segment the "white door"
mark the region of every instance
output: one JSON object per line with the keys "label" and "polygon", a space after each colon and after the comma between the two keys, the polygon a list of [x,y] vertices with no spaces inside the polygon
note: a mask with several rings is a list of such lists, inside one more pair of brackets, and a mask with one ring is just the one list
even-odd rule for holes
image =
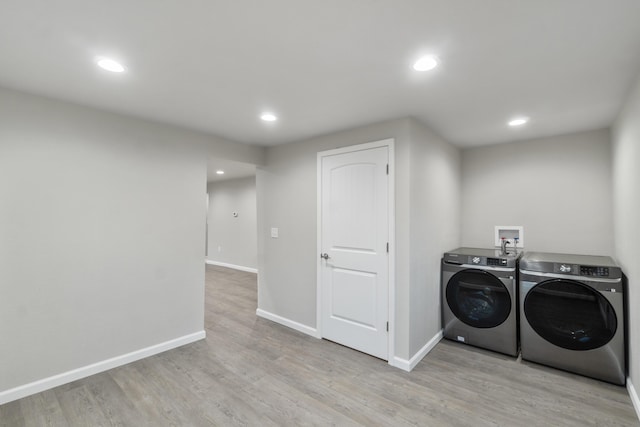
{"label": "white door", "polygon": [[320,154],[321,179],[320,186],[320,261],[321,325],[322,337],[388,361],[389,265],[389,181],[388,170],[389,146],[380,147],[330,155]]}

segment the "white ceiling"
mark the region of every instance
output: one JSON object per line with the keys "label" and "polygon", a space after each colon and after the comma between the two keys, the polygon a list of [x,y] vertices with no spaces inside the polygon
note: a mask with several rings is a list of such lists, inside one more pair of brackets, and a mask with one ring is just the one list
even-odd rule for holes
{"label": "white ceiling", "polygon": [[[235,141],[264,145],[285,143],[391,118],[414,116],[458,146],[474,146],[598,128],[610,125],[634,79],[640,71],[640,1],[636,0],[261,0],[122,0],[100,1],[72,0],[2,0],[0,18],[0,85],[209,132]],[[123,61],[128,72],[113,75],[95,67],[94,58],[102,54]],[[442,64],[432,72],[418,74],[410,66],[422,54],[436,54]],[[532,117],[529,124],[517,129],[506,127],[506,121],[517,114]],[[267,109],[281,117],[276,123],[262,123],[257,116]]]}

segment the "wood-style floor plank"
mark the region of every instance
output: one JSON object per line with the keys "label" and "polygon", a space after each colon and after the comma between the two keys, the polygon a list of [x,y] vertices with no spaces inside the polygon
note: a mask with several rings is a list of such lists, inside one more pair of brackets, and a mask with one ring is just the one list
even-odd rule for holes
{"label": "wood-style floor plank", "polygon": [[[65,425],[66,419],[58,400],[56,396],[56,389],[54,389],[39,393],[20,400],[21,414],[24,418],[20,420],[19,424],[47,427]],[[0,414],[0,420],[4,419]],[[57,390],[62,390],[59,387]]]}
{"label": "wood-style floor plank", "polygon": [[207,339],[10,403],[0,406],[0,426],[240,426],[327,425],[350,426],[581,426],[640,426],[625,388],[582,377],[458,343],[443,341],[410,373],[391,367],[385,362],[331,342],[313,338],[256,316],[256,274],[207,265],[205,309]]}

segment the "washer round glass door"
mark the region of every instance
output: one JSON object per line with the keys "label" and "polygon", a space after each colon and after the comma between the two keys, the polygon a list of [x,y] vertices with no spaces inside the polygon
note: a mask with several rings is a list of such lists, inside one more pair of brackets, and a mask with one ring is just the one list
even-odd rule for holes
{"label": "washer round glass door", "polygon": [[598,348],[608,343],[613,337],[617,329],[617,319],[613,307],[603,295],[594,289],[580,282],[567,279],[553,279],[540,283],[529,290],[524,302],[524,312],[528,322],[538,335],[555,345],[569,350],[590,350]]}
{"label": "washer round glass door", "polygon": [[486,271],[473,269],[466,269],[454,274],[446,285],[446,299],[449,307],[455,316],[467,325],[478,328],[491,328],[502,324],[508,317],[511,311],[511,297],[507,289],[500,279]]}

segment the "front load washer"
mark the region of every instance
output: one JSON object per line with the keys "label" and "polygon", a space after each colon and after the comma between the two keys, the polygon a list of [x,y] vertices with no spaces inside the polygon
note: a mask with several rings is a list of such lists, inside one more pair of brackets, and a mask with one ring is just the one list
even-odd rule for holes
{"label": "front load washer", "polygon": [[624,293],[621,270],[610,257],[529,252],[521,258],[519,286],[520,298],[520,334],[522,359],[528,360],[620,385],[625,385],[626,376],[625,353],[625,332]]}
{"label": "front load washer", "polygon": [[501,250],[470,248],[460,248],[444,254],[441,269],[443,334],[445,338],[513,356],[518,355],[517,300],[517,263],[520,253],[502,254]]}

